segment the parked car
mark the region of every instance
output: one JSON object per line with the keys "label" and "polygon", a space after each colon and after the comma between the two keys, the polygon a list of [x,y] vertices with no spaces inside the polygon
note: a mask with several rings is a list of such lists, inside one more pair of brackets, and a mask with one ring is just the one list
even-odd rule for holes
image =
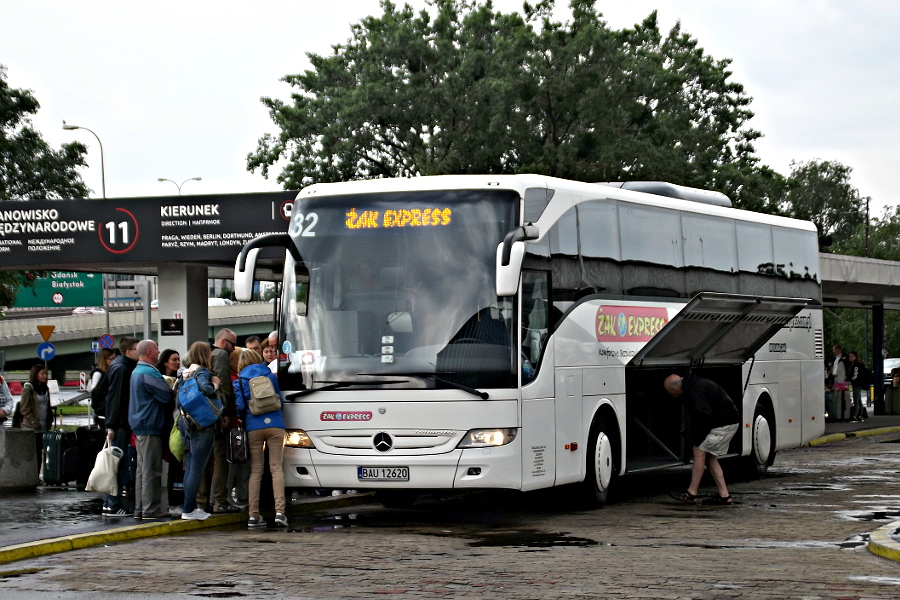
{"label": "parked car", "polygon": [[233,304],[232,300],[221,298],[208,298],[208,306],[225,306]]}
{"label": "parked car", "polygon": [[78,307],[72,310],[72,315],[84,315],[101,314],[105,314],[106,310],[102,307]]}
{"label": "parked car", "polygon": [[883,375],[884,379],[884,385],[886,389],[892,385],[892,379],[891,374],[894,368],[900,368],[900,358],[884,358],[884,371]]}

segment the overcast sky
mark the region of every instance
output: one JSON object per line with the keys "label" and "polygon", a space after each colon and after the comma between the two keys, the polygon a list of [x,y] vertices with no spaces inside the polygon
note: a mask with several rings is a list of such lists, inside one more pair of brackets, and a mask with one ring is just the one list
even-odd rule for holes
{"label": "overcast sky", "polygon": [[[265,132],[278,133],[258,99],[264,95],[288,99],[291,88],[278,79],[308,68],[306,52],[325,53],[349,37],[349,26],[367,15],[382,13],[377,0],[300,0],[124,2],[120,0],[83,0],[76,2],[37,0],[0,0],[0,64],[6,65],[9,86],[33,90],[42,108],[32,123],[54,148],[71,139],[87,143],[89,167],[81,173],[98,198],[101,194],[100,154],[94,137],[87,131],[63,131],[62,120],[94,130],[104,145],[107,197],[122,197],[176,194],[173,183],[156,181],[159,176],[181,182],[194,176],[203,179],[185,183],[184,194],[229,193],[278,190],[276,181],[246,171],[246,156]],[[900,137],[896,106],[900,78],[900,4],[869,0],[811,0],[732,2],[705,0],[656,1],[598,1],[609,24],[618,29],[635,24],[657,8],[664,33],[678,20],[714,59],[732,58],[733,80],[743,84],[753,100],[751,126],[765,134],[756,147],[764,163],[787,176],[791,160],[836,160],[853,168],[852,182],[863,196],[872,197],[872,215],[900,201],[894,182]],[[521,1],[497,0],[494,6],[505,11],[520,10]],[[414,0],[412,6],[424,7],[424,0]]]}

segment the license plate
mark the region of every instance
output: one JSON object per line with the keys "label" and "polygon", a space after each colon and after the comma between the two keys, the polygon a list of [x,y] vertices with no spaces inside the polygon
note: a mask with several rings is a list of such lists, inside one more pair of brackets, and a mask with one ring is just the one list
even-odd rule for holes
{"label": "license plate", "polygon": [[409,481],[409,467],[368,467],[360,466],[358,469],[358,480],[363,481]]}

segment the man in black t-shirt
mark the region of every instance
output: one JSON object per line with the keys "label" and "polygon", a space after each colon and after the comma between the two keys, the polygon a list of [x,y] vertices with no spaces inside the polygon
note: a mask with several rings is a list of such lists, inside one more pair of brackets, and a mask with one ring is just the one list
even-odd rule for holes
{"label": "man in black t-shirt", "polygon": [[722,469],[717,457],[727,452],[731,440],[737,431],[740,418],[736,405],[723,389],[716,383],[690,374],[684,377],[673,374],[666,378],[664,385],[666,392],[683,403],[691,418],[691,432],[690,441],[693,447],[693,465],[690,486],[684,491],[671,493],[672,497],[686,504],[694,504],[698,496],[700,482],[704,471],[704,467],[708,468],[718,491],[716,496],[705,501],[708,504],[730,505],[734,502],[728,492]]}

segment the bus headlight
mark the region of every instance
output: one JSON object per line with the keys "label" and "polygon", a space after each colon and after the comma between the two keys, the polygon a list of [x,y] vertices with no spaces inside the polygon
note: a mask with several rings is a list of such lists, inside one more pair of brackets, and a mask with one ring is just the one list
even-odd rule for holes
{"label": "bus headlight", "polygon": [[475,448],[484,447],[501,446],[511,443],[516,437],[517,433],[517,429],[513,428],[502,428],[498,429],[481,429],[469,430],[457,447],[460,448]]}
{"label": "bus headlight", "polygon": [[290,447],[305,448],[315,448],[308,434],[303,430],[286,430],[285,445]]}

